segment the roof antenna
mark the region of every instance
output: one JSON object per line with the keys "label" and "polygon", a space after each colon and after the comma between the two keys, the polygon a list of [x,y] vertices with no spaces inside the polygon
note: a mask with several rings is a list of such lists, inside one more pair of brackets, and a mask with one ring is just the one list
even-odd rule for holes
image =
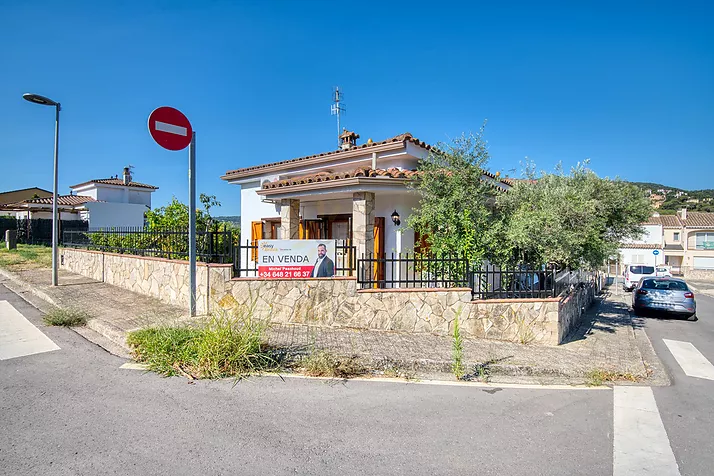
{"label": "roof antenna", "polygon": [[338,146],[339,149],[341,145],[341,141],[339,137],[342,132],[340,121],[341,114],[346,112],[346,108],[341,102],[343,98],[343,93],[339,89],[339,87],[335,87],[333,93],[333,103],[331,106],[331,115],[337,115]]}

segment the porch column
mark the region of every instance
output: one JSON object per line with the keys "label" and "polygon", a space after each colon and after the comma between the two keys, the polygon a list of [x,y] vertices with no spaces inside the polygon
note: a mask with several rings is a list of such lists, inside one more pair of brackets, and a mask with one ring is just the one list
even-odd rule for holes
{"label": "porch column", "polygon": [[281,231],[281,239],[299,239],[299,224],[300,200],[296,199],[282,199],[280,203],[281,207],[280,209],[281,221],[280,227]]}
{"label": "porch column", "polygon": [[368,192],[355,192],[353,195],[353,205],[352,209],[353,221],[353,241],[356,248],[357,258],[360,259],[364,256],[370,256],[374,250],[374,217],[375,197],[374,193]]}

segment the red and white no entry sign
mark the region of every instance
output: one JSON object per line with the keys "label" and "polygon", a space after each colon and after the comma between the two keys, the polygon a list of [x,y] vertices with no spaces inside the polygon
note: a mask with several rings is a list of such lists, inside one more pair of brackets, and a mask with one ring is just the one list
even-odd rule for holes
{"label": "red and white no entry sign", "polygon": [[186,116],[175,108],[164,106],[156,109],[149,115],[148,126],[150,134],[159,145],[169,150],[175,151],[184,149],[190,144],[192,137],[192,128],[190,123]]}

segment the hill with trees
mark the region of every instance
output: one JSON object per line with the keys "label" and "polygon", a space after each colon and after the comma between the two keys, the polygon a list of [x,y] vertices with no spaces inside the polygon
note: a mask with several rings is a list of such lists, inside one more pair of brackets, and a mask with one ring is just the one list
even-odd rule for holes
{"label": "hill with trees", "polygon": [[661,184],[645,182],[630,182],[647,192],[658,211],[662,214],[674,214],[676,211],[686,207],[690,211],[714,212],[714,189],[690,190],[686,190]]}

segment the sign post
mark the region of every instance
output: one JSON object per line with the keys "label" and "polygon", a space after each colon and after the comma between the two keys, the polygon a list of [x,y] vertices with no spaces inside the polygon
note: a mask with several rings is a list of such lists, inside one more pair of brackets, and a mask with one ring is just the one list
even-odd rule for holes
{"label": "sign post", "polygon": [[195,188],[196,182],[195,166],[196,144],[196,135],[190,123],[184,114],[174,108],[164,106],[156,109],[150,114],[148,121],[148,127],[151,135],[158,144],[168,150],[177,151],[189,147],[189,256],[189,309],[191,318],[196,315],[196,192]]}
{"label": "sign post", "polygon": [[660,253],[659,250],[655,249],[653,252],[655,262],[655,266],[657,266],[657,257]]}

